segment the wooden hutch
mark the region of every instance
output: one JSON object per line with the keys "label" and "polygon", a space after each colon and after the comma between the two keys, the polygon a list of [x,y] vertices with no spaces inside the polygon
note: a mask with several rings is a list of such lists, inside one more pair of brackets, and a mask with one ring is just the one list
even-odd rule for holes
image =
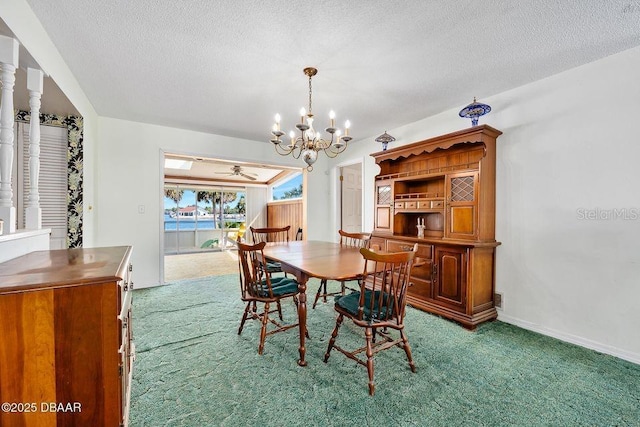
{"label": "wooden hutch", "polygon": [[132,283],[131,278],[131,246],[119,247],[36,251],[0,264],[0,401],[4,404],[0,415],[0,426],[52,427],[57,426],[126,426],[128,422],[133,362],[135,354],[131,330]]}
{"label": "wooden hutch", "polygon": [[[414,243],[418,243],[417,262],[412,271],[412,285],[409,289],[408,302],[413,306],[456,321],[473,330],[479,323],[497,318],[494,302],[495,249],[500,243],[495,241],[495,185],[496,139],[502,132],[486,125],[482,125],[373,154],[381,172],[375,179],[375,221],[372,242],[387,251],[410,250]],[[424,224],[424,237],[418,237],[418,224]]]}

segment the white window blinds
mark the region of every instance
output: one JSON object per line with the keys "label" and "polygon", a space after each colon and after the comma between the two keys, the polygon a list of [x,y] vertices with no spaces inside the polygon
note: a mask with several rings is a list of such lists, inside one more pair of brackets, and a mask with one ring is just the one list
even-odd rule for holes
{"label": "white window blinds", "polygon": [[[39,183],[38,188],[42,213],[42,228],[51,228],[51,249],[66,248],[67,222],[67,129],[62,127],[46,126],[41,126]],[[27,204],[29,195],[29,127],[28,123],[18,123],[16,151],[18,155],[17,164],[22,165],[18,170],[18,187],[15,195],[18,211],[18,228],[24,228],[24,210]]]}

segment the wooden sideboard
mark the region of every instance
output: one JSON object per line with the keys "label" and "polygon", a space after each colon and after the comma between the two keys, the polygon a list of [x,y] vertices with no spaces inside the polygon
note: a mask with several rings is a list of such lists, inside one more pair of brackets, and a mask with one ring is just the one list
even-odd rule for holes
{"label": "wooden sideboard", "polygon": [[0,416],[0,426],[127,426],[128,419],[132,365],[135,353],[131,333],[131,247],[106,247],[102,248],[36,251],[0,264],[0,402],[4,404]]}
{"label": "wooden sideboard", "polygon": [[[495,184],[496,138],[502,133],[485,124],[457,132],[372,154],[380,168],[380,174],[375,177],[374,212],[375,222],[372,243],[388,251],[409,250],[418,242],[418,262],[412,273],[412,284],[408,292],[408,302],[415,307],[452,319],[471,329],[483,321],[495,319],[497,314],[494,304],[495,249],[500,243],[495,241]],[[424,224],[423,236],[418,236],[418,224]]]}

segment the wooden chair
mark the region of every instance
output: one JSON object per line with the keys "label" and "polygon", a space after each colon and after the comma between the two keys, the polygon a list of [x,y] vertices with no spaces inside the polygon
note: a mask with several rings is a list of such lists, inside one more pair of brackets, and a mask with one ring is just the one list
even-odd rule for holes
{"label": "wooden chair", "polygon": [[[339,229],[340,239],[340,245],[361,248],[368,248],[370,243],[371,235],[370,233],[349,233]],[[327,293],[327,280],[322,278],[320,286],[317,291],[312,308],[314,309],[321,296],[326,304],[328,296],[337,295],[344,295],[346,288],[344,280],[341,283],[341,290],[337,292]]]}
{"label": "wooden chair", "polygon": [[[246,304],[237,335],[241,335],[246,320],[250,318],[262,321],[258,353],[262,355],[266,336],[287,330],[298,326],[298,323],[284,325],[269,317],[269,314],[277,312],[282,322],[282,315],[280,301],[286,298],[292,298],[297,306],[298,283],[294,278],[278,277],[273,278],[263,267],[264,261],[263,247],[267,244],[263,242],[255,245],[250,245],[236,242],[238,250],[241,296],[242,301]],[[267,332],[268,323],[274,324],[276,328]],[[276,304],[276,308],[271,311],[271,304]],[[262,304],[262,310],[258,309]]]}
{"label": "wooden chair", "polygon": [[[291,226],[282,227],[258,228],[250,227],[251,234],[254,245],[255,244],[263,242],[267,243],[270,242],[289,242],[289,231]],[[267,269],[269,273],[277,273],[282,272],[281,264],[277,262],[267,261]]]}
{"label": "wooden chair", "polygon": [[[417,243],[412,251],[391,253],[377,253],[365,248],[359,249],[365,260],[364,279],[360,285],[360,291],[348,295],[336,297],[335,310],[339,313],[324,358],[324,363],[328,361],[332,349],[334,348],[367,368],[369,380],[369,394],[373,395],[375,391],[374,378],[374,354],[395,346],[402,348],[405,352],[412,372],[416,372],[404,326],[407,289],[410,277],[411,269],[417,248]],[[345,317],[351,319],[355,325],[364,328],[366,345],[353,351],[347,351],[336,344],[339,329]],[[363,351],[366,355],[366,361],[357,356]],[[392,337],[392,330],[399,332],[399,337]],[[383,339],[376,340],[377,336]]]}

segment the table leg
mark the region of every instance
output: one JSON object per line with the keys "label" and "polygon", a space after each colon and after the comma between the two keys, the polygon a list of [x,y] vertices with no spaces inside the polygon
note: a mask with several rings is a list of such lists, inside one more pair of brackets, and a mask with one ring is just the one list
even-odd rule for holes
{"label": "table leg", "polygon": [[300,345],[299,350],[300,358],[298,361],[299,366],[306,366],[307,364],[305,357],[306,352],[305,341],[307,328],[306,327],[307,312],[306,299],[306,283],[309,277],[299,277],[298,280],[299,284],[298,288],[299,292],[298,297],[298,309],[299,333]]}

